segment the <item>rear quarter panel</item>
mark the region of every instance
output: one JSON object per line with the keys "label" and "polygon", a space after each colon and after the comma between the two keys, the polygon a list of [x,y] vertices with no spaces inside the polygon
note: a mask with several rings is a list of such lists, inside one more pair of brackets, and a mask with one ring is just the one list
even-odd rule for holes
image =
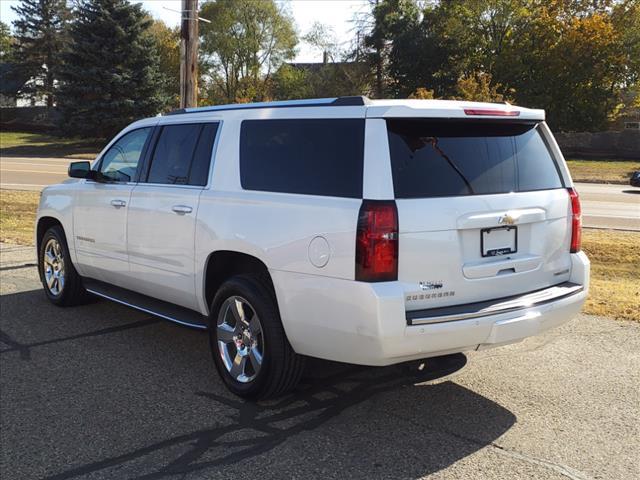
{"label": "rear quarter panel", "polygon": [[[208,312],[205,297],[205,270],[208,259],[212,252],[228,250],[248,254],[260,259],[271,271],[283,271],[353,280],[355,272],[355,232],[361,199],[242,190],[239,169],[239,138],[241,122],[246,119],[275,118],[364,118],[364,107],[319,108],[275,109],[226,113],[223,119],[212,171],[211,188],[202,192],[198,212],[195,237],[196,285],[201,291],[199,295],[201,311]],[[325,266],[315,266],[310,260],[310,243],[320,236],[320,244],[327,246],[329,258]]]}

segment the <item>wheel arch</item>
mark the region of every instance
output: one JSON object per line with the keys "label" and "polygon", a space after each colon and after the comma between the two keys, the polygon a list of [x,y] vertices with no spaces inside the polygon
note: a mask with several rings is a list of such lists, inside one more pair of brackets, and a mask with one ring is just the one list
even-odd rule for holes
{"label": "wheel arch", "polygon": [[224,281],[233,276],[243,274],[255,274],[264,278],[267,282],[270,289],[277,301],[273,281],[267,266],[261,259],[253,255],[239,251],[229,250],[217,250],[209,254],[206,260],[203,278],[203,296],[208,312],[216,292]]}
{"label": "wheel arch", "polygon": [[54,226],[59,226],[62,228],[68,246],[69,243],[64,227],[61,221],[55,217],[49,216],[44,216],[39,218],[37,223],[36,230],[36,247],[38,252],[40,251],[41,243],[44,236],[47,230]]}

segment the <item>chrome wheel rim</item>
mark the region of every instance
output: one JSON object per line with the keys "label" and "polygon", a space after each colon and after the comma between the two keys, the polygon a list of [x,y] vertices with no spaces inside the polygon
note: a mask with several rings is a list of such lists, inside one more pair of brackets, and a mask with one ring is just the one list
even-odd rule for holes
{"label": "chrome wheel rim", "polygon": [[219,311],[216,330],[218,351],[224,366],[233,379],[241,383],[247,383],[255,379],[259,372],[263,363],[264,347],[264,336],[260,320],[254,309],[244,298],[237,296],[232,296],[223,303]]}
{"label": "chrome wheel rim", "polygon": [[65,282],[65,264],[61,245],[56,239],[52,238],[47,241],[45,246],[43,258],[43,269],[46,285],[50,293],[56,296],[59,295],[63,291]]}

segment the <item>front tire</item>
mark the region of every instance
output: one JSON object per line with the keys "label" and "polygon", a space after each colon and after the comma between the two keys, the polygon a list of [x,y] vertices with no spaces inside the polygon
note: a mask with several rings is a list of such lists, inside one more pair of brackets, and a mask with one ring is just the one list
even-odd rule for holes
{"label": "front tire", "polygon": [[254,275],[238,275],[225,282],[218,291],[212,303],[209,320],[209,337],[212,354],[215,366],[228,389],[235,394],[244,398],[261,399],[277,396],[293,389],[301,377],[304,367],[304,358],[295,353],[287,340],[280,318],[275,297],[266,280]]}
{"label": "front tire", "polygon": [[47,298],[54,304],[58,306],[71,306],[86,303],[88,299],[88,294],[82,284],[81,278],[72,264],[65,235],[61,226],[56,225],[48,229],[41,240],[38,261],[39,273]]}

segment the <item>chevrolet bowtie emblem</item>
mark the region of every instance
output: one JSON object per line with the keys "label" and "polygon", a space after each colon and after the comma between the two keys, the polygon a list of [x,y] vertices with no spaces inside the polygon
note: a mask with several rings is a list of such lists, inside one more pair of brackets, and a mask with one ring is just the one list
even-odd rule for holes
{"label": "chevrolet bowtie emblem", "polygon": [[505,225],[511,225],[515,224],[516,220],[516,219],[508,214],[504,215],[498,219],[498,224]]}

